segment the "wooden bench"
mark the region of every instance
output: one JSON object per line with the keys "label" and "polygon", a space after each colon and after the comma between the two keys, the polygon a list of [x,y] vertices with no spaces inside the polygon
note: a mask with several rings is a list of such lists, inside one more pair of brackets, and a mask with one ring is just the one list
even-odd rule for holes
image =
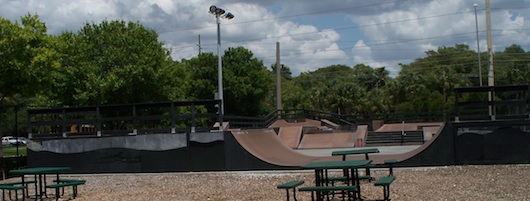
{"label": "wooden bench", "polygon": [[46,185],[46,188],[51,188],[55,189],[56,199],[57,201],[60,198],[59,189],[63,189],[63,195],[64,193],[64,188],[67,187],[72,187],[73,195],[74,200],[77,196],[78,191],[77,190],[77,186],[85,184],[87,182],[84,180],[77,180],[63,179],[61,180],[55,180],[53,181],[58,183],[50,184]]}
{"label": "wooden bench", "polygon": [[[348,200],[353,200],[353,197],[351,193],[356,191],[357,187],[353,185],[349,185],[351,186],[311,186],[303,187],[299,188],[299,191],[306,192],[311,192],[311,195],[312,201],[315,201],[315,194],[316,192],[320,192],[327,196],[329,201],[329,194],[340,191],[344,196],[344,192],[347,192],[348,198]],[[344,201],[345,197],[345,196],[341,197]]]}
{"label": "wooden bench", "polygon": [[304,183],[304,181],[302,180],[294,180],[292,181],[291,181],[281,184],[276,187],[279,189],[286,189],[287,201],[289,201],[289,189],[292,189],[293,191],[293,196],[295,201],[297,200],[296,195],[296,187]]}
{"label": "wooden bench", "polygon": [[389,201],[390,201],[390,187],[391,183],[395,180],[395,176],[393,174],[393,166],[396,162],[397,164],[397,160],[391,159],[383,161],[385,162],[383,163],[388,166],[389,170],[389,175],[378,179],[376,181],[374,184],[376,186],[381,186],[383,187],[383,191],[384,199],[382,200]]}
{"label": "wooden bench", "polygon": [[[18,200],[18,191],[20,190],[24,191],[24,189],[27,189],[27,186],[23,185],[12,185],[0,184],[0,188],[2,191],[2,200],[6,200],[5,196],[5,192],[6,190],[8,191],[8,195],[10,200]],[[15,199],[12,199],[11,196],[11,191],[14,191],[15,193]],[[22,193],[22,200],[26,199],[25,198],[24,193]]]}

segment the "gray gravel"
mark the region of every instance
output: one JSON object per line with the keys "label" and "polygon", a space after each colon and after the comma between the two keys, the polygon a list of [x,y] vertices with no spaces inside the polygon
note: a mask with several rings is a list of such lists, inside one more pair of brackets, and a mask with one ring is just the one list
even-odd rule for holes
{"label": "gray gravel", "polygon": [[[138,174],[101,174],[67,175],[63,178],[85,179],[87,183],[79,188],[79,196],[74,200],[79,201],[103,201],[126,200],[130,201],[205,200],[219,201],[238,200],[244,201],[251,200],[266,200],[277,201],[286,200],[285,190],[277,189],[276,185],[292,180],[305,180],[305,185],[312,185],[314,175],[312,171],[246,171],[244,172],[216,172],[182,173]],[[394,173],[397,178],[391,186],[391,197],[393,201],[408,200],[530,200],[530,165],[490,165],[486,166],[455,166],[412,168],[397,168]],[[382,199],[383,191],[381,187],[376,187],[371,183],[363,182],[361,186],[363,197],[368,200]],[[298,200],[303,201],[311,200],[310,193],[302,192],[297,192]],[[377,177],[383,176],[388,173],[386,169],[374,169],[371,174]],[[332,174],[341,174],[339,170]],[[72,191],[68,189],[67,194]]]}

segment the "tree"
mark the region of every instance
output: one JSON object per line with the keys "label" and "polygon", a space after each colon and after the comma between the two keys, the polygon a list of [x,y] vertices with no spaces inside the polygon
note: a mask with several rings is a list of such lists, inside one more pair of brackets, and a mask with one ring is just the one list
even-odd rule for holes
{"label": "tree", "polygon": [[[282,64],[281,65],[281,70],[280,74],[282,78],[289,80],[292,80],[292,75],[291,71],[289,67]],[[275,78],[276,76],[276,64],[272,64],[271,67],[271,72]]]}
{"label": "tree", "polygon": [[187,67],[190,73],[190,87],[188,93],[193,99],[205,100],[208,99],[214,99],[214,94],[218,92],[218,70],[217,72],[218,64],[218,57],[210,53],[202,53],[196,57],[183,61]]}
{"label": "tree", "polygon": [[359,64],[354,66],[354,69],[353,67],[356,82],[361,86],[362,86],[368,91],[372,90],[372,89],[384,86],[389,78],[389,72],[383,67],[374,69],[369,66],[363,64]]}
{"label": "tree", "polygon": [[224,53],[223,60],[223,77],[225,113],[230,114],[253,116],[266,114],[272,110],[273,106],[267,104],[266,98],[272,95],[270,93],[274,82],[274,78],[263,64],[263,62],[254,57],[252,52],[242,47],[235,48],[230,48]]}
{"label": "tree", "polygon": [[[271,94],[273,88],[274,78],[261,61],[253,57],[253,53],[242,47],[230,48],[224,52],[222,69],[223,75],[223,100],[225,114],[234,115],[253,116],[262,115],[270,111],[274,108],[267,99]],[[218,91],[217,61],[217,57],[210,53],[202,53],[197,57],[191,59],[186,63],[191,72],[190,94],[195,98],[202,99],[212,99],[214,94]]]}
{"label": "tree", "polygon": [[[0,18],[0,102],[3,102],[10,98],[23,99],[36,97],[40,92],[49,88],[50,78],[59,65],[57,52],[51,47],[54,39],[46,34],[47,29],[44,23],[40,22],[38,15],[31,15],[29,14],[21,18],[21,21],[13,23],[4,18]],[[17,104],[18,100],[7,100],[13,104]]]}
{"label": "tree", "polygon": [[178,98],[173,92],[184,83],[179,77],[185,77],[184,73],[172,60],[169,52],[158,39],[158,35],[152,30],[144,27],[138,23],[119,21],[104,21],[99,24],[85,24],[77,34],[65,32],[60,35],[56,47],[61,54],[61,67],[58,75],[54,77],[54,85],[47,94],[48,100],[55,100],[54,104],[76,106],[110,104],[116,104],[165,101]]}
{"label": "tree", "polygon": [[530,84],[530,53],[526,52],[518,45],[513,45],[506,48],[503,52],[495,53],[495,85],[509,85]]}

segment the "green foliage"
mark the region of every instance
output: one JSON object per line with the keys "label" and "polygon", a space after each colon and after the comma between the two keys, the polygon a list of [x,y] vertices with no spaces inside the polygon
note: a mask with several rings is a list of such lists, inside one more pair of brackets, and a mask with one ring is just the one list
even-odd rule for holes
{"label": "green foliage", "polygon": [[524,51],[520,46],[516,45],[511,46],[506,48],[503,52],[495,54],[495,59],[494,57],[495,64],[494,68],[496,85],[509,85],[530,84],[530,53]]}
{"label": "green foliage", "polygon": [[[252,52],[242,47],[230,48],[224,53],[222,70],[223,74],[223,87],[224,109],[226,114],[236,115],[253,116],[261,115],[265,114],[273,109],[267,98],[271,96],[274,79],[270,72],[266,68],[260,60],[254,58]],[[187,60],[181,62],[186,65],[190,73],[190,86],[188,94],[195,99],[213,99],[215,94],[218,90],[218,57],[210,53],[202,53],[197,57]]]}
{"label": "green foliage", "polygon": [[54,85],[47,95],[49,100],[55,100],[54,104],[75,106],[148,102],[157,102],[180,98],[176,93],[168,93],[178,89],[179,78],[185,72],[176,63],[172,61],[168,50],[164,48],[162,43],[158,41],[158,36],[153,30],[148,29],[137,23],[120,21],[104,21],[99,24],[85,24],[77,34],[65,32],[60,35],[56,47],[61,54],[61,66],[60,73],[54,77]]}
{"label": "green foliage", "polygon": [[182,63],[190,73],[190,87],[188,93],[193,99],[200,100],[213,99],[215,94],[218,90],[218,57],[210,53],[203,53],[189,60],[183,60]]}
{"label": "green foliage", "polygon": [[[3,153],[3,157],[12,157],[17,156],[17,147],[15,146],[3,146],[2,149]],[[19,146],[18,149],[18,155],[21,156],[26,156],[27,154],[27,149],[25,145],[23,146]]]}
{"label": "green foliage", "polygon": [[[159,40],[156,32],[137,23],[121,21],[106,21],[96,24],[86,23],[78,32],[64,32],[58,36],[46,35],[46,25],[35,15],[28,14],[15,23],[0,17],[0,106],[0,115],[7,121],[13,121],[14,113],[5,106],[12,105],[30,104],[36,100],[39,107],[102,105],[168,101],[213,99],[218,89],[218,57],[210,53],[202,53],[196,57],[178,62],[172,60],[170,53]],[[454,87],[479,86],[477,54],[464,44],[457,44],[450,47],[443,47],[425,52],[425,56],[407,64],[400,64],[402,69],[397,77],[392,78],[384,67],[373,67],[363,64],[358,64],[352,67],[339,64],[321,68],[313,72],[304,72],[293,78],[289,67],[281,65],[283,109],[299,109],[304,108],[344,114],[401,113],[436,111],[451,111],[454,103]],[[268,113],[275,108],[275,63],[269,71],[260,59],[255,58],[252,52],[242,47],[226,49],[223,57],[224,113],[231,115],[258,116]],[[530,54],[515,44],[495,54],[495,85],[517,85],[530,83]],[[487,81],[487,55],[482,52],[482,75]],[[11,123],[2,123],[0,128],[4,133],[12,128]],[[485,99],[471,95],[461,99]],[[211,124],[205,120],[204,124]]]}
{"label": "green foliage", "polygon": [[[291,71],[289,67],[282,64],[281,65],[281,70],[280,74],[281,78],[288,80],[292,80],[293,79]],[[276,76],[276,63],[271,65],[271,72],[275,78]]]}
{"label": "green foliage", "polygon": [[56,51],[51,46],[53,38],[46,34],[47,29],[44,23],[40,21],[38,15],[31,15],[29,14],[21,18],[20,22],[13,23],[4,18],[0,18],[0,78],[0,101],[18,96],[18,99],[36,97],[38,93],[49,88],[49,74],[59,67],[58,56]]}
{"label": "green foliage", "polygon": [[271,89],[274,82],[274,78],[263,64],[263,62],[254,57],[252,52],[242,47],[238,47],[236,48],[229,48],[225,53],[223,57],[223,78],[225,113],[230,114],[253,116],[266,114],[272,110],[271,106],[266,105],[266,101],[264,101],[271,93]]}

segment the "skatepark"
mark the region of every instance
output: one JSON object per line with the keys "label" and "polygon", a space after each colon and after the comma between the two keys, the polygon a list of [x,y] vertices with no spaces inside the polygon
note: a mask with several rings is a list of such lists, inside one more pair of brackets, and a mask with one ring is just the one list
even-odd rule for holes
{"label": "skatepark", "polygon": [[[376,165],[387,159],[398,160],[396,166],[409,167],[475,164],[526,164],[530,159],[530,121],[526,96],[524,101],[496,101],[496,105],[517,103],[512,110],[484,116],[469,116],[465,110],[470,103],[456,103],[453,121],[415,121],[409,120],[391,121],[380,119],[351,119],[352,115],[340,115],[308,110],[301,110],[293,115],[292,111],[276,111],[263,118],[231,119],[216,112],[215,107],[219,100],[138,104],[71,108],[57,108],[28,110],[29,134],[27,161],[29,167],[52,166],[69,166],[74,173],[151,172],[225,171],[244,170],[285,170],[300,169],[301,165],[309,162],[338,160],[329,153],[335,150],[362,149],[376,146],[381,152],[370,157]],[[145,114],[129,112],[141,110],[149,111],[151,107],[162,113]],[[213,108],[198,114],[194,107]],[[516,88],[526,94],[528,86]],[[492,87],[475,89],[482,91],[497,89]],[[481,104],[487,112],[489,104]],[[74,130],[73,128],[91,128],[86,130]],[[180,116],[176,111],[187,111]],[[501,90],[512,89],[505,87],[497,87]],[[476,90],[464,88],[464,92]],[[360,156],[347,156],[353,159]],[[61,121],[53,120],[59,117]],[[221,128],[218,122],[223,122]]]}

